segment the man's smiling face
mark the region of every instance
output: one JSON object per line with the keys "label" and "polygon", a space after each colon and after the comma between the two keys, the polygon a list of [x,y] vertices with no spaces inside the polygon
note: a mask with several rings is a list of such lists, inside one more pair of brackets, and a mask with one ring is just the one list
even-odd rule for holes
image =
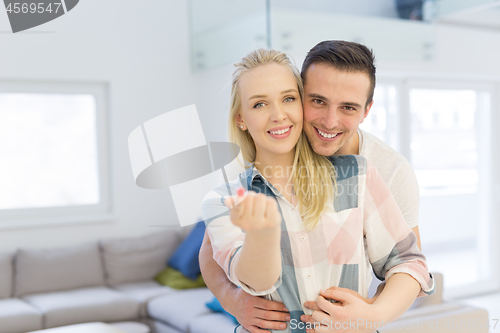
{"label": "man's smiling face", "polygon": [[356,133],[359,125],[366,118],[373,102],[366,106],[370,87],[369,76],[362,72],[353,72],[341,71],[327,64],[318,63],[310,65],[306,73],[304,91],[304,130],[315,152],[321,155],[328,156],[336,154],[358,154],[358,139]]}

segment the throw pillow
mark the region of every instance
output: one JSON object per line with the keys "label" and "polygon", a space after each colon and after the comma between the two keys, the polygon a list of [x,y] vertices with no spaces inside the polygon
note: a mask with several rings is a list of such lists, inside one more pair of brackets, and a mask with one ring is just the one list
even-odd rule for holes
{"label": "throw pillow", "polygon": [[162,284],[170,287],[176,289],[184,289],[205,287],[206,286],[201,275],[201,273],[196,280],[193,280],[184,276],[181,272],[170,267],[167,267],[161,272],[156,276],[155,280]]}
{"label": "throw pillow", "polygon": [[205,223],[202,221],[197,223],[191,232],[176,250],[168,262],[167,265],[181,272],[185,276],[193,280],[197,279],[201,273],[199,263],[198,257],[205,231]]}
{"label": "throw pillow", "polygon": [[29,294],[53,292],[87,287],[104,286],[105,282],[101,259],[97,242],[90,242],[79,245],[57,248],[42,249],[34,248],[25,248],[18,250],[16,258],[14,262],[15,282],[15,296],[21,296]]}
{"label": "throw pillow", "polygon": [[10,252],[2,252],[0,255],[0,299],[6,298],[10,298],[12,296],[13,278],[13,257],[14,253]]}
{"label": "throw pillow", "polygon": [[152,279],[165,268],[165,262],[174,252],[182,240],[180,236],[180,228],[175,227],[136,237],[132,237],[113,239],[105,239],[100,241],[106,276],[106,281],[109,286],[116,286],[122,284]]}

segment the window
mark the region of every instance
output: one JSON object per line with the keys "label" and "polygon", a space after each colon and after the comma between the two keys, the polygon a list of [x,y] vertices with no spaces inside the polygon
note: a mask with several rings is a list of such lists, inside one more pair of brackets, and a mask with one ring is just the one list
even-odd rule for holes
{"label": "window", "polygon": [[110,213],[109,202],[109,190],[107,172],[106,112],[105,105],[105,85],[69,84],[45,84],[1,82],[0,87],[0,159],[0,221],[0,226],[11,226],[49,222],[77,220],[83,216],[87,219]]}
{"label": "window", "polygon": [[492,194],[493,190],[493,180],[492,111],[495,106],[493,98],[495,89],[494,84],[480,84],[472,82],[450,82],[431,80],[386,79],[381,80],[376,89],[374,97],[375,102],[368,116],[360,127],[375,135],[405,156],[413,165],[420,187],[419,227],[422,237],[422,247],[431,271],[444,273],[445,292],[448,297],[461,297],[498,288],[498,283],[495,279],[495,254],[491,231],[494,223]]}
{"label": "window", "polygon": [[442,272],[445,277],[445,289],[449,296],[462,296],[491,289],[495,283],[491,268],[493,253],[491,243],[491,234],[487,231],[492,223],[491,214],[493,207],[491,200],[492,186],[491,113],[491,101],[494,90],[492,86],[469,83],[442,83],[419,81],[413,81],[408,84],[409,107],[410,159],[418,179],[421,193],[420,214],[420,228],[425,235],[422,244],[430,269]]}
{"label": "window", "polygon": [[416,89],[410,89],[411,136],[411,143],[410,147],[412,164],[416,170],[423,196],[476,193],[478,189],[478,128],[477,124],[479,97],[489,100],[489,93],[472,90]]}
{"label": "window", "polygon": [[374,94],[374,103],[367,117],[360,126],[360,128],[372,134],[383,141],[396,150],[398,150],[399,146],[398,134],[399,134],[398,99],[397,87],[393,84],[387,84],[383,83],[376,86]]}

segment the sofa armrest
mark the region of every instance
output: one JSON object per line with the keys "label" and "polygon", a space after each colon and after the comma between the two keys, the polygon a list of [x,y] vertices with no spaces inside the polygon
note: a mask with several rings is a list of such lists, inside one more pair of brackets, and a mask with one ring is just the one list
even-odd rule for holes
{"label": "sofa armrest", "polygon": [[382,333],[392,333],[396,332],[415,333],[437,332],[442,333],[488,333],[488,312],[484,309],[457,303],[440,303],[442,304],[431,305],[407,311],[402,317],[384,327],[378,330]]}
{"label": "sofa armrest", "polygon": [[431,272],[432,276],[433,276],[436,287],[435,289],[435,293],[429,296],[417,298],[413,304],[410,308],[410,310],[420,308],[426,306],[434,305],[443,303],[443,275],[440,273]]}

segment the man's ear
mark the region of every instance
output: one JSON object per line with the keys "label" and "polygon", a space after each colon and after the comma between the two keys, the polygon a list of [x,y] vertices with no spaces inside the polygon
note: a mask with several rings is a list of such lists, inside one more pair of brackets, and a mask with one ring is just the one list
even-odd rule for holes
{"label": "man's ear", "polygon": [[366,107],[362,120],[361,119],[360,123],[363,123],[364,120],[368,115],[374,102],[373,99],[370,104],[366,106]]}

